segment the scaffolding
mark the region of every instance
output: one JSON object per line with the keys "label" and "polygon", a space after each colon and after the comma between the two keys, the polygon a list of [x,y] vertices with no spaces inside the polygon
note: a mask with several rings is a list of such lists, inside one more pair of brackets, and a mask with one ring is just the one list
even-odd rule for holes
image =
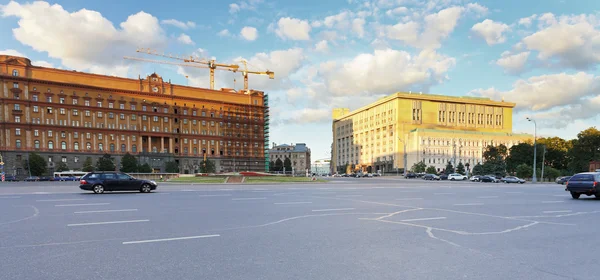
{"label": "scaffolding", "polygon": [[269,110],[268,95],[264,93],[264,98],[263,102],[264,106],[264,148],[265,168],[265,172],[269,172],[270,170],[270,165],[269,148],[270,144],[269,137]]}

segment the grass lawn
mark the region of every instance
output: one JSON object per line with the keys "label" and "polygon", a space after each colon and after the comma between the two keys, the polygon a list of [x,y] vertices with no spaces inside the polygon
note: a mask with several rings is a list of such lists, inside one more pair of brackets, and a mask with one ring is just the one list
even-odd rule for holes
{"label": "grass lawn", "polygon": [[[267,176],[263,177],[246,177],[245,182],[248,183],[276,183],[297,182],[312,182],[310,177],[290,177],[270,176]],[[326,180],[318,179],[317,180],[313,182],[323,182]]]}
{"label": "grass lawn", "polygon": [[219,183],[223,183],[225,182],[225,178],[221,177],[178,177],[180,178],[175,178],[168,181],[168,182],[189,183],[203,183],[210,184]]}

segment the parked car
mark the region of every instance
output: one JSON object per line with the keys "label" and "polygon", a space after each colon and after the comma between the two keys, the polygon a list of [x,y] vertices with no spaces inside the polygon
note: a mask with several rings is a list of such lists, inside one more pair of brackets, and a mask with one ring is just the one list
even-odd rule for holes
{"label": "parked car", "polygon": [[526,181],[517,177],[513,176],[508,176],[506,177],[501,179],[502,182],[507,183],[517,183],[522,184],[526,182]]}
{"label": "parked car", "polygon": [[483,177],[479,175],[475,175],[473,176],[469,179],[469,180],[473,182],[479,182],[481,177]]}
{"label": "parked car", "polygon": [[448,180],[448,175],[446,174],[441,174],[440,176],[439,174],[440,180]]}
{"label": "parked car", "polygon": [[561,176],[563,177],[559,177],[556,179],[556,183],[559,184],[564,185],[565,183],[569,181],[569,179],[573,176]]}
{"label": "parked car", "polygon": [[600,198],[600,172],[586,172],[576,174],[571,177],[566,184],[565,191],[569,191],[573,199],[578,199],[582,193],[588,196],[594,195],[598,198]]}
{"label": "parked car", "polygon": [[455,173],[448,175],[448,180],[454,181],[457,180],[466,180],[467,178],[467,177],[461,174]]}
{"label": "parked car", "polygon": [[36,176],[31,176],[27,177],[23,180],[28,182],[35,181],[40,181],[40,177]]}
{"label": "parked car", "polygon": [[4,182],[5,181],[16,182],[20,181],[16,178],[16,176],[11,175],[6,175],[5,178]]}
{"label": "parked car", "polygon": [[425,174],[423,177],[424,180],[440,180],[440,177],[438,175],[432,174]]}
{"label": "parked car", "polygon": [[483,176],[480,176],[478,182],[490,182],[495,183],[497,179],[495,177],[487,175]]}
{"label": "parked car", "polygon": [[501,178],[495,175],[484,175],[489,177],[492,178],[492,179],[494,183],[499,183],[501,180]]}
{"label": "parked car", "polygon": [[410,179],[417,178],[417,175],[414,173],[407,173],[405,178]]}
{"label": "parked car", "polygon": [[103,193],[106,191],[139,191],[144,193],[148,193],[157,188],[157,182],[150,180],[137,179],[125,173],[111,171],[109,172],[91,172],[82,177],[80,181],[80,189],[85,190],[92,191],[97,194]]}

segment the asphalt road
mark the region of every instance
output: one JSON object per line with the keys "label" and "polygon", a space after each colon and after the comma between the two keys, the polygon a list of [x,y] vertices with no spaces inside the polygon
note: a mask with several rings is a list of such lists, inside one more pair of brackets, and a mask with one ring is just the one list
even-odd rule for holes
{"label": "asphalt road", "polygon": [[111,193],[96,195],[78,190],[77,182],[8,183],[0,184],[0,279],[349,279],[597,279],[598,251],[600,227],[597,223],[600,201],[592,198],[572,199],[562,186],[554,184],[522,185],[393,179],[389,178],[339,178],[328,183],[273,185],[200,185],[163,184],[152,194],[126,193]]}

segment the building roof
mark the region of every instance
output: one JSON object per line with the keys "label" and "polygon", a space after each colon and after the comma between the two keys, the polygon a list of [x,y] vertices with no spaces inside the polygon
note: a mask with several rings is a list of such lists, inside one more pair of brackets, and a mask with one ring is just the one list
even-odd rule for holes
{"label": "building roof", "polygon": [[307,147],[305,143],[297,143],[294,147],[294,152],[308,152],[309,149]]}
{"label": "building roof", "polygon": [[504,107],[514,108],[517,104],[515,103],[500,101],[494,101],[489,98],[468,96],[455,96],[432,94],[399,92],[383,97],[374,102],[354,110],[334,120],[334,121],[344,119],[355,114],[369,109],[395,99],[406,99],[413,100],[438,101],[452,103],[465,104],[484,105]]}
{"label": "building roof", "polygon": [[[306,145],[305,143],[298,143],[294,145],[284,144],[274,146],[270,151],[273,152],[277,153],[278,152],[309,152],[310,150]],[[291,148],[291,150],[284,150],[280,151],[276,150],[278,148],[287,148],[287,149]]]}

